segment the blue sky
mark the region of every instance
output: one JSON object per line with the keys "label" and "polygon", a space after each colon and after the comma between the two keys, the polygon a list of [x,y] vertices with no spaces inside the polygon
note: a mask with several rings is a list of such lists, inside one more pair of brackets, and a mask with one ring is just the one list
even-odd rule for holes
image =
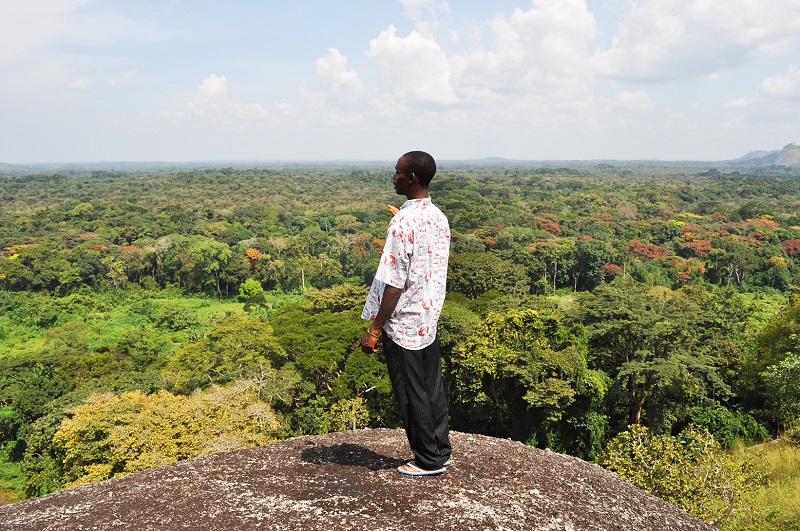
{"label": "blue sky", "polygon": [[752,150],[772,150],[800,140],[800,3],[796,0],[451,0],[339,0],[246,1],[237,0],[0,0],[0,163],[128,161],[392,160],[410,149],[424,149],[441,160],[498,157],[535,160],[600,159],[719,160],[736,158]]}

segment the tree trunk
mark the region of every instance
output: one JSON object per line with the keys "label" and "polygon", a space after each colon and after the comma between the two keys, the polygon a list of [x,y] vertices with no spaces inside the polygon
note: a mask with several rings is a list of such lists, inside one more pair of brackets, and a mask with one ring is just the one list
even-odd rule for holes
{"label": "tree trunk", "polygon": [[641,418],[646,396],[646,392],[637,390],[634,375],[630,375],[629,378],[630,405],[629,412],[629,419],[631,424],[641,424]]}
{"label": "tree trunk", "polygon": [[554,263],[554,274],[553,287],[554,293],[555,295],[556,287],[557,267],[557,259]]}
{"label": "tree trunk", "polygon": [[645,394],[638,398],[634,398],[633,405],[631,412],[630,420],[632,424],[641,424],[641,419],[643,408],[645,401]]}

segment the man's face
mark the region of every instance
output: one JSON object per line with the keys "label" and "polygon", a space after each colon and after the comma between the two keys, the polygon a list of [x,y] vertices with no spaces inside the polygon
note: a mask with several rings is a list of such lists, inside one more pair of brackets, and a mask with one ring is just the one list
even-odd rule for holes
{"label": "man's face", "polygon": [[404,157],[401,157],[397,162],[394,175],[392,176],[392,180],[395,190],[398,195],[407,195],[409,189],[411,174],[407,172],[407,165]]}

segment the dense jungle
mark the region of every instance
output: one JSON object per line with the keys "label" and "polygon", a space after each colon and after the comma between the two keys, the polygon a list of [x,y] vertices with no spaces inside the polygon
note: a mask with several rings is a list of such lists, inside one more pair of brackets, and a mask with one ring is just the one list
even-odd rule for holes
{"label": "dense jungle", "polygon": [[[655,163],[534,163],[483,161],[442,163],[429,193],[450,220],[452,235],[447,297],[439,326],[452,429],[513,439],[594,462],[723,529],[800,529],[800,170],[781,167],[740,167]],[[294,435],[401,425],[381,355],[364,355],[358,346],[367,324],[359,316],[384,243],[390,203],[399,206],[404,198],[393,194],[389,163],[276,164],[251,167],[85,169],[78,166],[0,176],[0,499],[11,502],[196,456],[277,441]]]}

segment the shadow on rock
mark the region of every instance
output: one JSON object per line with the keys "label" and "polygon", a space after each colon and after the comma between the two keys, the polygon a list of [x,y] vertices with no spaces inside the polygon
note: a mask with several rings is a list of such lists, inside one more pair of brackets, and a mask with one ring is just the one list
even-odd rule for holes
{"label": "shadow on rock", "polygon": [[302,450],[301,459],[306,462],[317,464],[336,464],[346,466],[364,467],[372,471],[384,470],[398,467],[408,461],[382,455],[356,444],[345,443],[331,446],[316,446]]}

